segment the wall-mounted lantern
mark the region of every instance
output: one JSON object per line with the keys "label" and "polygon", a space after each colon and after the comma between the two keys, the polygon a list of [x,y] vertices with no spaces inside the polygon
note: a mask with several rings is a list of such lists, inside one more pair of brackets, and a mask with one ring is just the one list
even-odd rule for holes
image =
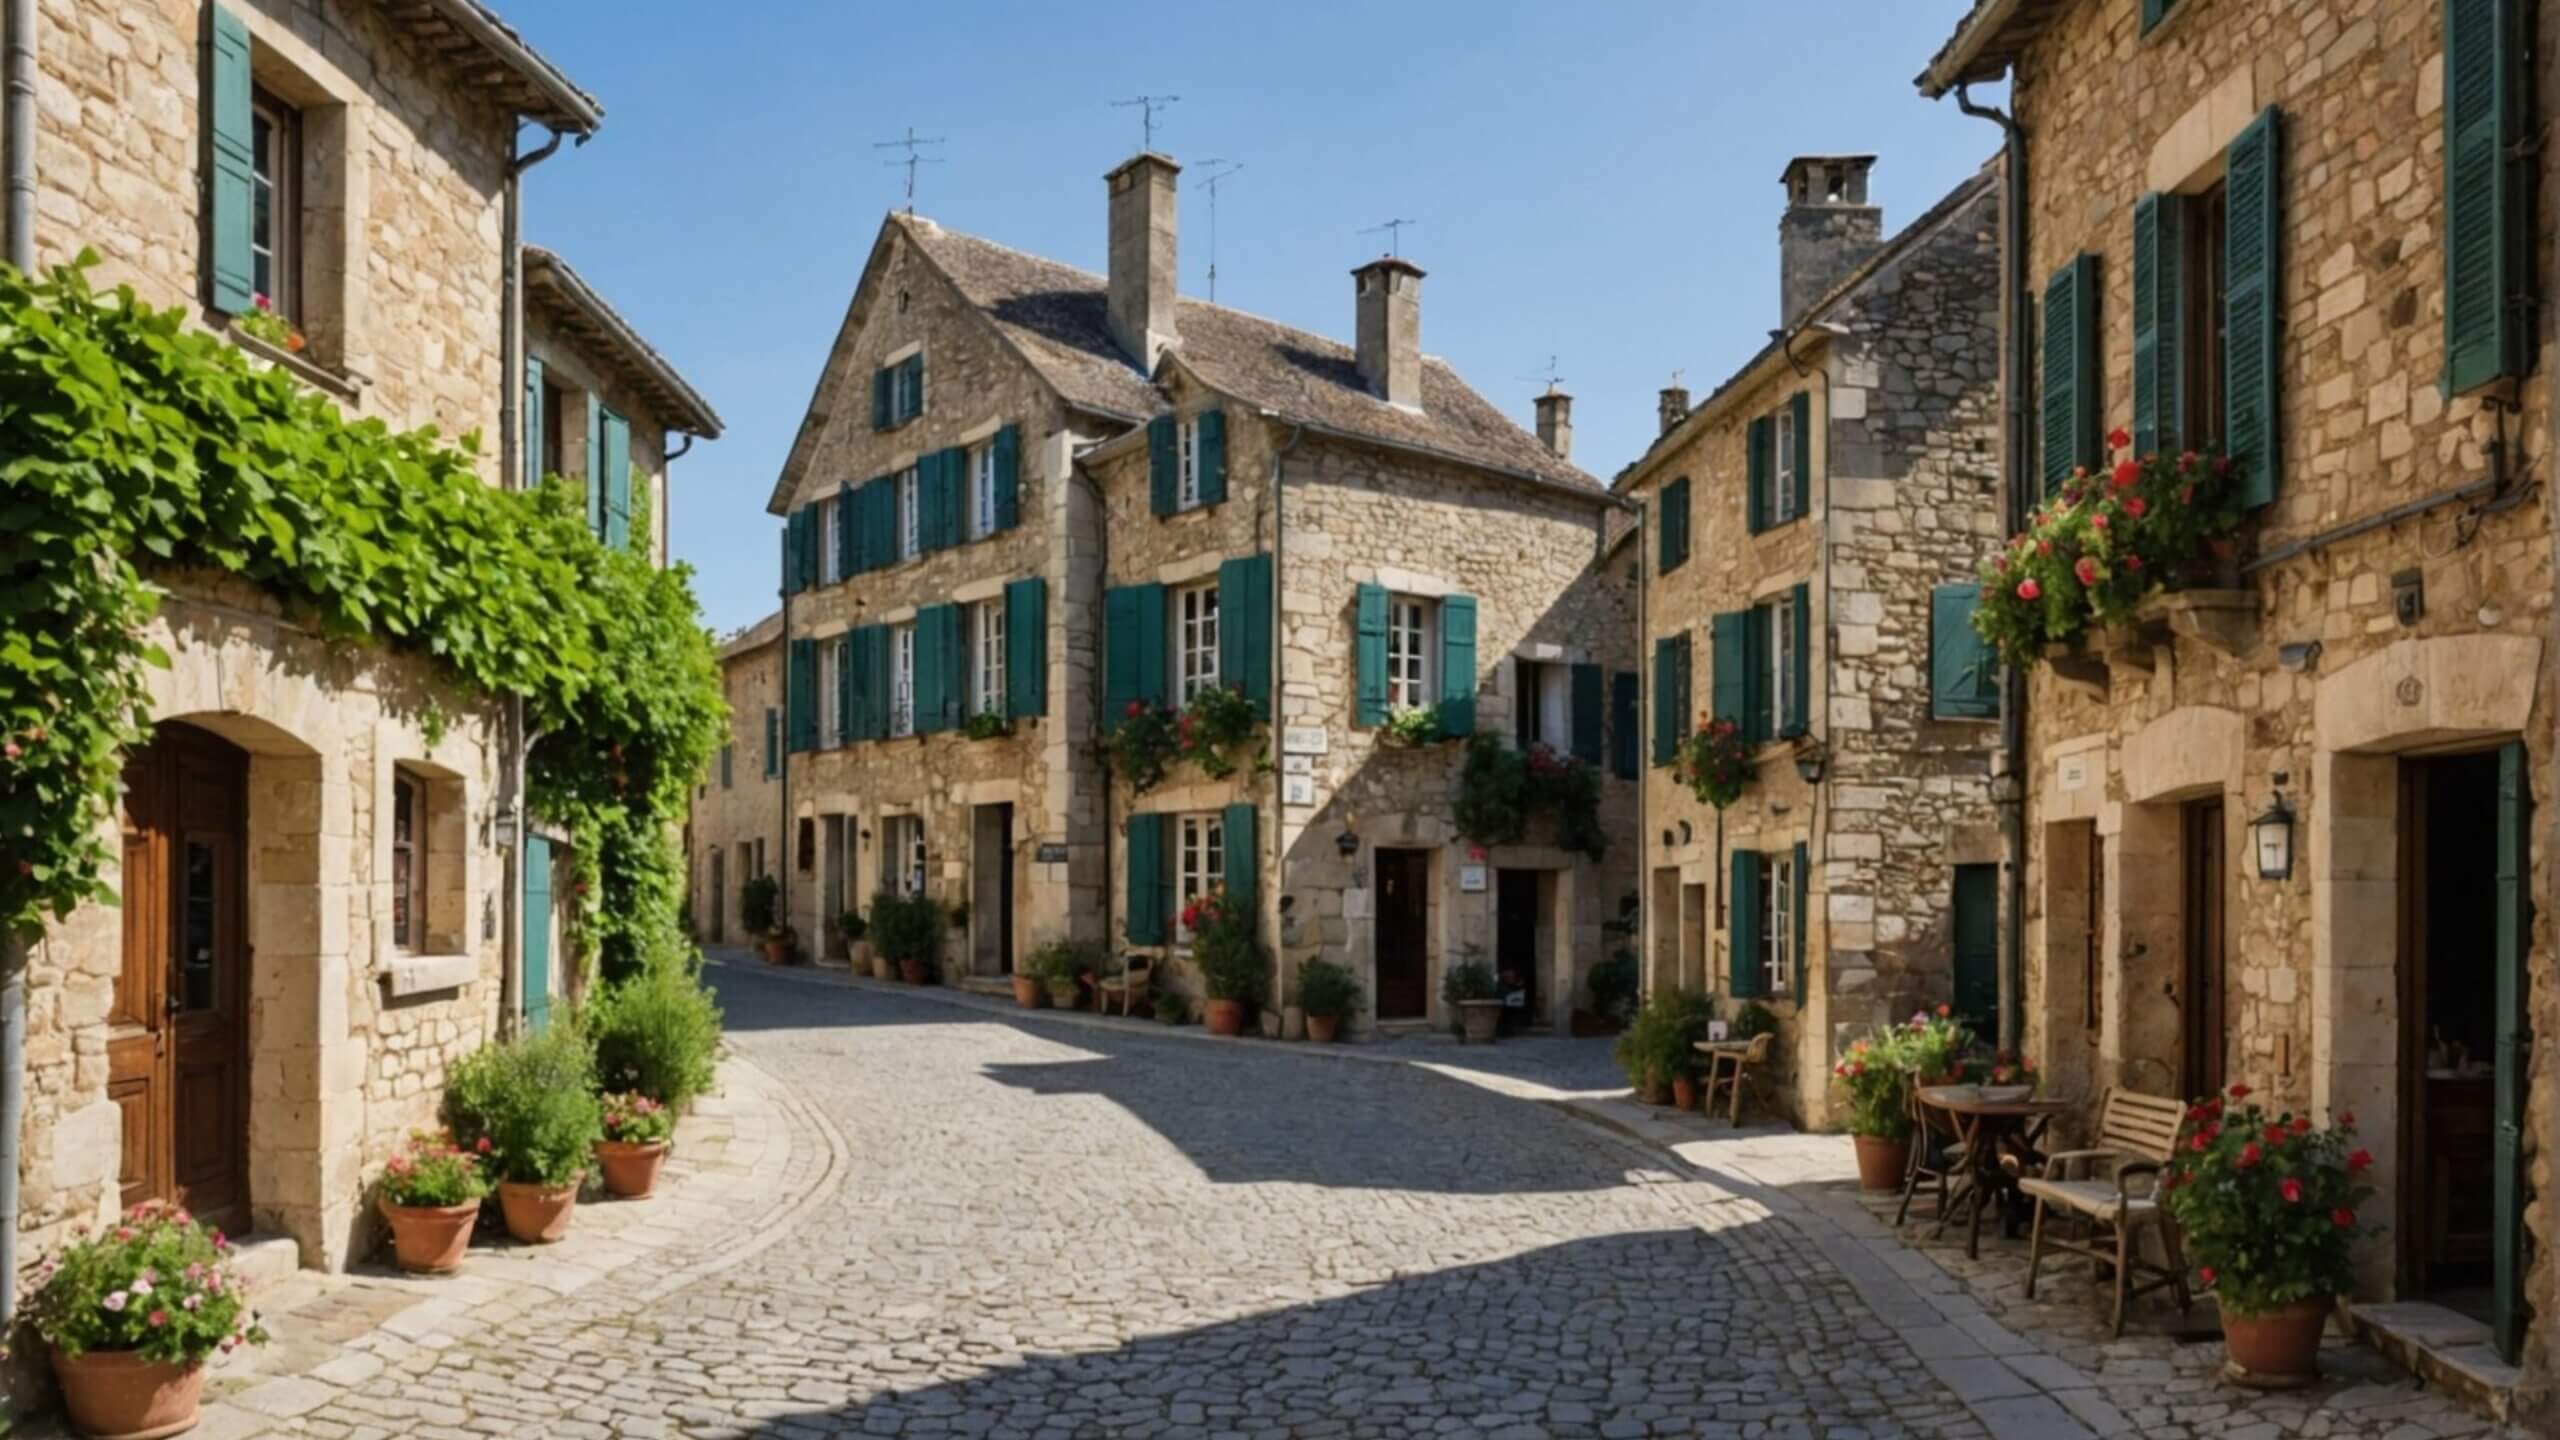
{"label": "wall-mounted lantern", "polygon": [[[2295,816],[2282,791],[2278,789],[2266,811],[2250,822],[2260,878],[2272,880],[2289,879],[2293,869],[2293,836]],[[2279,773],[2275,778],[2279,787],[2287,777]]]}

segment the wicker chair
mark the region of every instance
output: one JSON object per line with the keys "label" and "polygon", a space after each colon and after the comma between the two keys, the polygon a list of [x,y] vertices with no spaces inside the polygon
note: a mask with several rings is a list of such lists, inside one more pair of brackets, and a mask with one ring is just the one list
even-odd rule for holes
{"label": "wicker chair", "polygon": [[1110,1014],[1116,1003],[1121,1015],[1132,1016],[1140,1003],[1148,1003],[1153,962],[1146,957],[1131,956],[1124,959],[1122,968],[1117,974],[1095,977],[1097,1011]]}

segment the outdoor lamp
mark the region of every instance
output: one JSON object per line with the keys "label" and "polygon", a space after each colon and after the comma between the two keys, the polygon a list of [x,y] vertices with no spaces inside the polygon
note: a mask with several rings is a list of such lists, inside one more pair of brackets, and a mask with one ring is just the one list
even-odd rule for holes
{"label": "outdoor lamp", "polygon": [[2293,829],[2295,817],[2281,790],[2277,790],[2267,810],[2251,821],[2259,874],[2262,879],[2281,880],[2290,878],[2293,864]]}
{"label": "outdoor lamp", "polygon": [[1336,843],[1338,851],[1344,858],[1349,859],[1357,854],[1360,842],[1356,834],[1347,827],[1337,838]]}
{"label": "outdoor lamp", "polygon": [[1800,778],[1808,784],[1818,784],[1822,780],[1826,766],[1827,754],[1824,748],[1817,743],[1800,748],[1795,757],[1794,764]]}

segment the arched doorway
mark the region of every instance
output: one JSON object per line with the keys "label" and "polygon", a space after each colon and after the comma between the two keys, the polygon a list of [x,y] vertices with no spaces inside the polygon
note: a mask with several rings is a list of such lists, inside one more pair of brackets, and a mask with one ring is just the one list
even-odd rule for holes
{"label": "arched doorway", "polygon": [[109,1021],[109,1092],[123,1113],[122,1196],[127,1205],[148,1199],[170,1199],[229,1229],[248,1228],[247,1137],[248,1047],[247,752],[203,729],[164,721],[150,743],[130,754],[125,767],[122,819],[122,952]]}

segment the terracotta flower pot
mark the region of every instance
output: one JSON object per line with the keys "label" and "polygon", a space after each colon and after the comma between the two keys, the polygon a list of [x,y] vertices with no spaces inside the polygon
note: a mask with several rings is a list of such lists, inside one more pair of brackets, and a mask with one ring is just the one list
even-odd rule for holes
{"label": "terracotta flower pot", "polygon": [[1244,1006],[1242,1001],[1210,999],[1205,1003],[1204,1012],[1206,1028],[1213,1035],[1232,1037],[1241,1034],[1244,1018]]}
{"label": "terracotta flower pot", "polygon": [[922,962],[914,960],[900,960],[899,965],[900,975],[905,984],[920,986],[927,982],[928,975],[926,966]]}
{"label": "terracotta flower pot", "polygon": [[1026,1010],[1039,1008],[1043,992],[1043,983],[1038,977],[1017,973],[1011,977],[1013,995],[1018,1007]]}
{"label": "terracotta flower pot", "polygon": [[1053,1007],[1063,1010],[1072,1010],[1078,1008],[1082,997],[1082,988],[1080,982],[1072,977],[1048,981],[1046,992]]}
{"label": "terracotta flower pot", "polygon": [[1330,1044],[1336,1040],[1341,1020],[1340,1016],[1322,1016],[1310,1014],[1305,1017],[1306,1034],[1309,1041],[1321,1044]]}
{"label": "terracotta flower pot", "polygon": [[74,1358],[55,1348],[50,1356],[69,1418],[78,1431],[97,1440],[158,1440],[190,1430],[198,1424],[204,1373],[202,1361],[192,1364],[144,1361],[136,1352],[88,1351]]}
{"label": "terracotta flower pot", "polygon": [[1872,1191],[1890,1191],[1898,1189],[1903,1183],[1910,1158],[1911,1140],[1907,1137],[1890,1137],[1859,1135],[1853,1137],[1861,1189]]}
{"label": "terracotta flower pot", "polygon": [[1672,1103],[1674,1107],[1685,1111],[1696,1110],[1698,1101],[1697,1081],[1694,1076],[1682,1074],[1674,1076],[1671,1082]]}
{"label": "terracotta flower pot", "polygon": [[2334,1301],[2329,1297],[2316,1297],[2251,1316],[2224,1311],[2222,1322],[2233,1379],[2245,1384],[2280,1385],[2303,1382],[2317,1375],[2319,1345]]}
{"label": "terracotta flower pot", "polygon": [[1633,1087],[1639,1102],[1651,1105],[1663,1105],[1669,1103],[1670,1091],[1667,1082],[1648,1072],[1634,1080]]}
{"label": "terracotta flower pot", "polygon": [[1483,1000],[1467,1000],[1459,1002],[1464,1026],[1463,1037],[1465,1043],[1492,1043],[1496,1037],[1504,1003],[1497,999]]}
{"label": "terracotta flower pot", "polygon": [[778,966],[792,964],[794,947],[791,942],[784,941],[765,941],[762,946],[767,962]]}
{"label": "terracotta flower pot", "polygon": [[652,1194],[659,1170],[670,1147],[667,1142],[634,1143],[605,1141],[598,1144],[596,1151],[605,1188],[612,1195],[623,1198],[646,1198]]}
{"label": "terracotta flower pot", "polygon": [[517,1241],[530,1244],[550,1244],[564,1238],[569,1228],[579,1188],[576,1183],[556,1187],[517,1182],[502,1182],[498,1187],[501,1207],[507,1230]]}
{"label": "terracotta flower pot", "polygon": [[452,1206],[404,1206],[385,1201],[379,1207],[392,1233],[396,1262],[402,1270],[414,1273],[448,1273],[461,1267],[481,1206],[478,1201]]}

